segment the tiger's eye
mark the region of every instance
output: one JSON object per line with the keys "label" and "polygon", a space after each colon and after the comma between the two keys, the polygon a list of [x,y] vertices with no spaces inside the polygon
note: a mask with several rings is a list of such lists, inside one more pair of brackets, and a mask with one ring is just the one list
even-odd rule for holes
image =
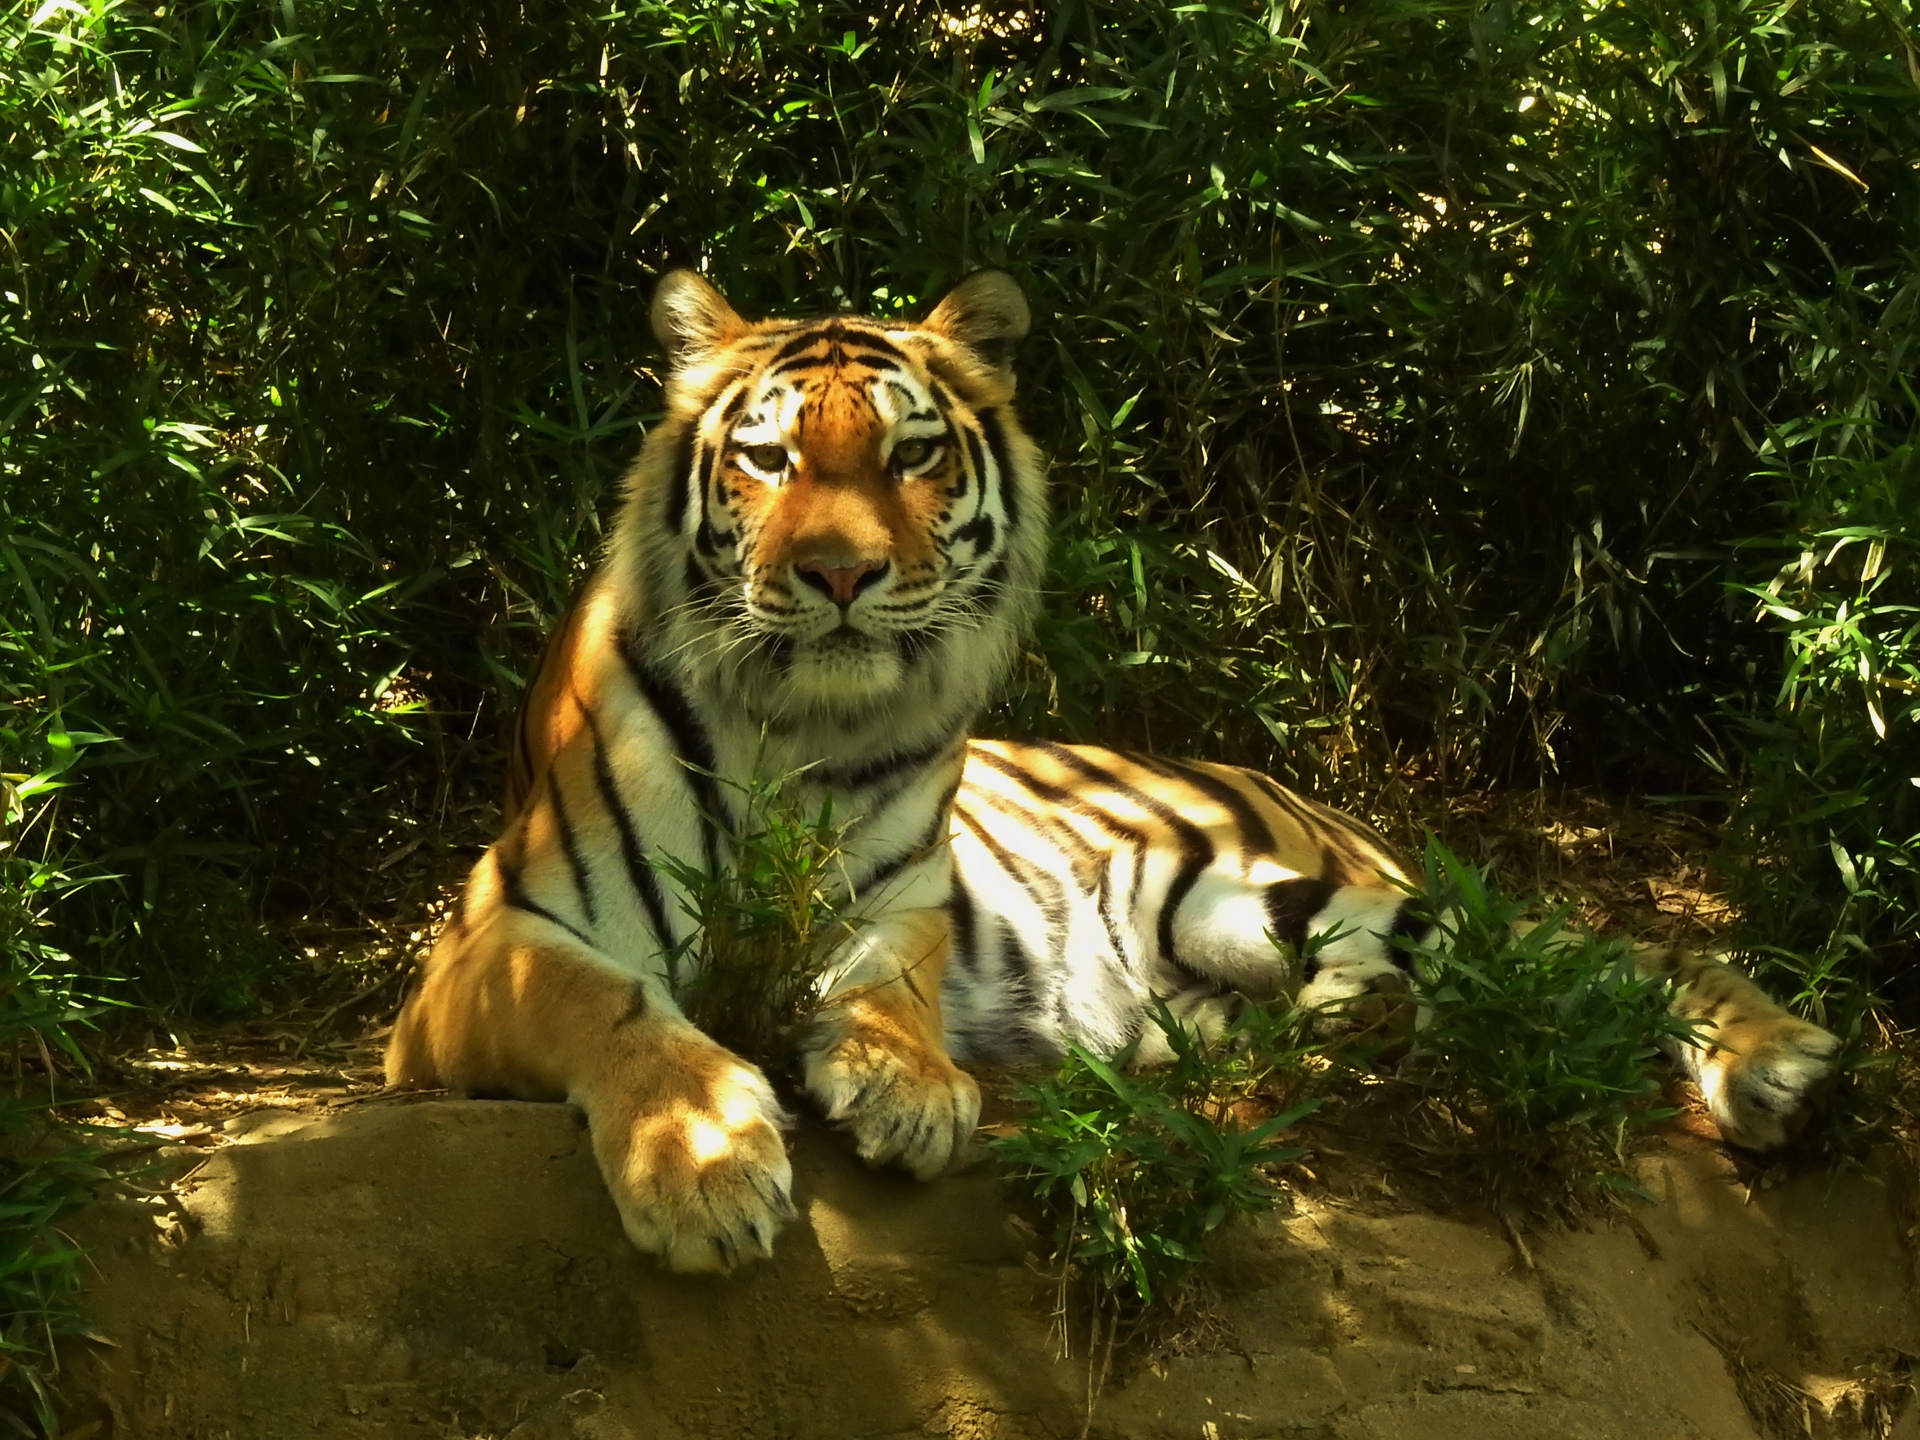
{"label": "tiger's eye", "polygon": [[923,438],[904,439],[894,446],[891,459],[894,465],[901,469],[911,469],[921,466],[931,459],[939,448],[937,442]]}
{"label": "tiger's eye", "polygon": [[777,475],[788,469],[789,457],[785,447],[778,445],[756,445],[743,448],[742,454],[752,467],[763,472]]}

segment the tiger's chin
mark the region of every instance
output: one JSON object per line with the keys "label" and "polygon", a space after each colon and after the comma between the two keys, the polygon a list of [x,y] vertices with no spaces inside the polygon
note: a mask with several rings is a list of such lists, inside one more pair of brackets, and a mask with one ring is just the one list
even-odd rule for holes
{"label": "tiger's chin", "polygon": [[842,631],[796,648],[785,679],[791,701],[805,708],[837,714],[855,714],[892,699],[905,683],[907,668],[896,646],[889,639]]}

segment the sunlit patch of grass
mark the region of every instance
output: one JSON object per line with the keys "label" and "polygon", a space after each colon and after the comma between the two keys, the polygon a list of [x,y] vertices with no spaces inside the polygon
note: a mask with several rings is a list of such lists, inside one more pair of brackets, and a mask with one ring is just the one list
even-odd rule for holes
{"label": "sunlit patch of grass", "polygon": [[725,813],[709,816],[721,834],[728,859],[713,870],[677,857],[657,857],[652,863],[676,885],[694,929],[669,957],[672,985],[688,1018],[713,1037],[762,1065],[784,1061],[822,1002],[834,953],[856,934],[843,865],[844,822],[836,818],[830,799],[808,806],[795,797],[797,774],[776,779],[712,780],[732,795],[717,796]]}
{"label": "sunlit patch of grass", "polygon": [[1130,1051],[1105,1061],[1075,1044],[1057,1073],[1016,1092],[1031,1106],[1012,1132],[993,1141],[994,1152],[1037,1200],[1050,1227],[1051,1261],[1061,1282],[1063,1321],[1074,1291],[1085,1302],[1095,1334],[1104,1326],[1109,1346],[1121,1325],[1136,1329],[1177,1308],[1205,1262],[1207,1239],[1234,1216],[1271,1207],[1280,1197],[1269,1171],[1304,1153],[1284,1138],[1286,1131],[1318,1107],[1317,1099],[1300,1100],[1278,1111],[1251,1103],[1264,1093],[1292,1088],[1300,1062],[1316,1048],[1300,1041],[1297,1015],[1248,1003],[1220,1035],[1207,1039],[1181,1024],[1162,1003],[1150,1019],[1172,1052],[1163,1068],[1129,1072]]}

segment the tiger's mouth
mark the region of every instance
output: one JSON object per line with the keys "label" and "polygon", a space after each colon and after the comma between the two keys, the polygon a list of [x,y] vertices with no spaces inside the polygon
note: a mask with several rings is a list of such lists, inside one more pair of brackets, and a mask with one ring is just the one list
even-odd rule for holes
{"label": "tiger's mouth", "polygon": [[860,628],[848,620],[842,620],[836,627],[809,641],[802,642],[804,648],[827,654],[857,655],[877,652],[883,649],[891,649],[888,638]]}
{"label": "tiger's mouth", "polygon": [[793,699],[838,712],[853,713],[889,699],[904,680],[905,668],[895,636],[862,630],[851,623],[843,623],[831,631],[794,642],[782,677]]}

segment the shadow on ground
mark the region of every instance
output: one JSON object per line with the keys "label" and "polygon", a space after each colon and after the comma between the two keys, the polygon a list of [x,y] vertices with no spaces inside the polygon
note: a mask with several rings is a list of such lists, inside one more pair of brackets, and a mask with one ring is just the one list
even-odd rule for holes
{"label": "shadow on ground", "polygon": [[[1049,1325],[1053,1296],[993,1179],[977,1171],[927,1186],[865,1172],[837,1137],[805,1127],[794,1141],[802,1220],[784,1235],[777,1260],[726,1281],[671,1278],[629,1248],[599,1182],[581,1121],[566,1107],[451,1101],[347,1106],[325,1115],[266,1111],[234,1121],[223,1149],[172,1153],[180,1181],[152,1197],[102,1203],[75,1226],[96,1267],[87,1300],[94,1337],[65,1356],[76,1426],[99,1420],[101,1439],[528,1440],[824,1440],[941,1435],[980,1440],[1079,1436],[1085,1414],[1085,1356],[1058,1361]],[[1536,1238],[1528,1256],[1487,1226],[1395,1207],[1314,1198],[1231,1231],[1221,1253],[1218,1348],[1140,1369],[1100,1401],[1091,1434],[1113,1440],[1245,1440],[1273,1436],[1434,1440],[1920,1435],[1901,1385],[1920,1344],[1912,1271],[1883,1189],[1870,1179],[1807,1176],[1750,1199],[1718,1150],[1693,1145],[1648,1160],[1643,1178],[1660,1198],[1629,1222]]]}

